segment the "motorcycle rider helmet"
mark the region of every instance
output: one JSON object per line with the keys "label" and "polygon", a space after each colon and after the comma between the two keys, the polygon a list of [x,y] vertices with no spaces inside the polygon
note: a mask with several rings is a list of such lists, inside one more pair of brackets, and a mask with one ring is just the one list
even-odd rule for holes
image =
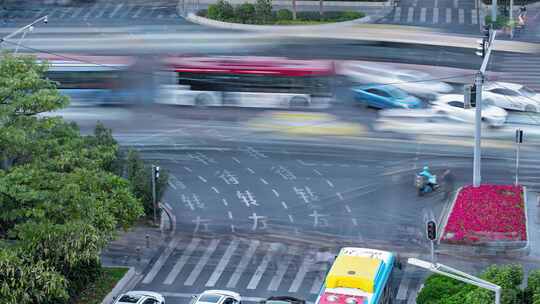
{"label": "motorcycle rider helmet", "polygon": [[429,169],[429,167],[428,166],[424,166],[423,169],[424,171],[428,171]]}

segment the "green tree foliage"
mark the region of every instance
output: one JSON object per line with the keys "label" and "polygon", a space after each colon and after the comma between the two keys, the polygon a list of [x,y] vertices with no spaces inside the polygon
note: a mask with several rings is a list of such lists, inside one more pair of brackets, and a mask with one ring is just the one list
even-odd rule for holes
{"label": "green tree foliage", "polygon": [[[127,154],[126,167],[126,176],[133,188],[133,192],[138,199],[143,202],[144,210],[145,214],[149,216],[153,214],[152,185],[152,172],[151,165],[146,165],[135,150],[129,150]],[[156,182],[156,197],[157,201],[160,201],[164,193],[167,188],[169,176],[167,170],[160,169],[160,174],[159,178]]]}
{"label": "green tree foliage", "polygon": [[257,0],[255,5],[255,9],[256,17],[259,23],[263,24],[267,24],[271,22],[272,20],[272,1],[270,0]]}
{"label": "green tree foliage", "polygon": [[255,6],[252,4],[248,3],[244,3],[236,7],[236,13],[235,11],[236,16],[242,24],[243,23],[253,23],[255,19]]}
{"label": "green tree foliage", "polygon": [[[478,288],[441,275],[432,275],[425,282],[424,287],[418,295],[417,300],[417,304],[458,304],[462,303],[479,304],[490,304],[494,302],[494,293],[485,289]],[[492,265],[482,273],[481,278],[498,285],[502,287],[501,299],[501,303],[506,304],[513,304],[522,303],[522,292],[519,287],[523,279],[523,268],[519,265]]]}
{"label": "green tree foliage", "polygon": [[232,5],[227,1],[223,0],[218,0],[217,3],[213,4],[208,7],[208,18],[214,19],[215,20],[226,21],[230,20],[234,18],[234,9]]}
{"label": "green tree foliage", "polygon": [[530,271],[528,278],[527,279],[527,287],[525,291],[525,303],[530,304],[540,304],[540,270]]}
{"label": "green tree foliage", "polygon": [[277,11],[277,19],[280,20],[293,20],[293,14],[290,10],[286,9],[281,9]]}
{"label": "green tree foliage", "polygon": [[113,238],[117,227],[128,228],[143,214],[143,206],[132,191],[133,187],[127,180],[115,174],[121,171],[118,146],[109,129],[100,124],[96,126],[94,135],[82,136],[76,124],[64,122],[60,117],[41,116],[36,114],[57,110],[67,104],[67,98],[58,94],[54,83],[44,78],[47,65],[36,63],[32,57],[15,57],[6,54],[0,61],[0,156],[2,162],[0,169],[0,297],[3,303],[64,303],[99,272],[101,249]]}

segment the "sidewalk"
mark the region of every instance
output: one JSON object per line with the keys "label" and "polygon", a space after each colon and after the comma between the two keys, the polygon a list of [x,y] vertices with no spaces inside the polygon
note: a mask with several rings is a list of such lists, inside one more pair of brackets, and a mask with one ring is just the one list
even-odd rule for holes
{"label": "sidewalk", "polygon": [[527,224],[528,228],[529,246],[529,256],[534,257],[540,258],[540,207],[538,201],[539,193],[535,192],[528,191],[527,204],[527,218],[528,222]]}

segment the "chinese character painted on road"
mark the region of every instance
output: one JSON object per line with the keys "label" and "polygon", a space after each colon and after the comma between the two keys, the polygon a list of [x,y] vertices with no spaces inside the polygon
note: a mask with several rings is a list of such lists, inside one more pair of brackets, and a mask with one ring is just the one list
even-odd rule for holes
{"label": "chinese character painted on road", "polygon": [[[254,231],[258,229],[266,229],[267,227],[267,217],[258,215],[255,213],[252,214],[252,215],[248,217],[249,219],[253,220],[252,230]],[[261,224],[261,227],[259,227],[259,224]]]}
{"label": "chinese character painted on road", "polygon": [[198,217],[194,220],[191,221],[196,224],[195,225],[194,233],[198,233],[202,225],[202,232],[209,232],[208,225],[211,221],[210,219],[201,219],[201,217],[200,216],[196,216]]}
{"label": "chinese character painted on road", "polygon": [[314,221],[313,227],[327,227],[329,226],[328,221],[325,217],[329,216],[327,215],[318,213],[317,210],[314,210],[312,214],[308,215],[311,217],[313,217]]}
{"label": "chinese character painted on road", "polygon": [[253,194],[248,190],[244,191],[239,191],[239,189],[236,193],[238,198],[239,199],[247,206],[245,207],[250,207],[251,205],[258,206],[260,206],[259,205]]}

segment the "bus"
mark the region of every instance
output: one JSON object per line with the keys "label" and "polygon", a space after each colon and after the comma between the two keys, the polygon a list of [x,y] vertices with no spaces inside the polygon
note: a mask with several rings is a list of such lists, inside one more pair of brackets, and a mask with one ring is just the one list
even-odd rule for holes
{"label": "bus", "polygon": [[221,57],[169,57],[164,59],[161,79],[167,79],[162,83],[156,102],[160,103],[178,105],[247,107],[269,108],[309,107],[322,108],[329,106],[334,97],[335,64],[331,61],[321,60],[294,60],[285,58],[269,57],[246,57],[225,56]]}
{"label": "bus", "polygon": [[391,277],[394,267],[397,262],[396,255],[390,252],[372,249],[349,247],[344,247],[340,251],[327,275],[317,298],[315,304],[383,304],[392,303],[394,297],[391,282]]}

